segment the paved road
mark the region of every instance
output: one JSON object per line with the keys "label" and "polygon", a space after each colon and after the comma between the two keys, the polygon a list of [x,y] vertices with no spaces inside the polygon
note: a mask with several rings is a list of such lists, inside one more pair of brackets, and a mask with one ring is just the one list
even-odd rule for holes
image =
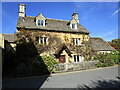
{"label": "paved road", "polygon": [[52,76],[47,78],[47,79],[41,87],[42,88],[77,88],[81,89],[85,88],[89,89],[90,88],[117,88],[120,83],[118,75],[118,66],[114,66],[110,67],[99,69],[90,70],[78,72],[71,73],[67,74],[53,75]]}
{"label": "paved road", "polygon": [[89,89],[90,88],[99,88],[97,87],[104,88],[109,88],[107,87],[111,88],[118,87],[118,84],[120,84],[120,78],[118,76],[118,66],[111,66],[113,67],[109,67],[100,69],[88,70],[76,72],[73,72],[65,74],[66,73],[62,74],[59,74],[47,76],[36,76],[24,78],[11,79],[3,80],[2,85],[3,83],[3,88],[18,88],[22,90],[24,89],[22,88],[34,88],[34,90],[37,90],[43,88],[79,88],[80,90],[84,88],[85,87]]}

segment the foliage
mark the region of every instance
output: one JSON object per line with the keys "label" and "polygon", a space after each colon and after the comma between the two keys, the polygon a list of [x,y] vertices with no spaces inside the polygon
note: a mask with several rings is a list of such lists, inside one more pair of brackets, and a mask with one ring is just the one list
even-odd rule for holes
{"label": "foliage", "polygon": [[113,39],[112,42],[115,43],[120,43],[120,39]]}
{"label": "foliage", "polygon": [[55,58],[51,56],[47,56],[45,55],[41,57],[45,65],[46,65],[49,72],[55,72],[55,70],[53,69],[56,64],[57,66],[58,62],[54,59]]}
{"label": "foliage", "polygon": [[113,53],[111,58],[112,58],[115,64],[119,64],[120,62],[120,52],[116,51],[111,52]]}
{"label": "foliage", "polygon": [[[36,47],[39,52],[39,54],[43,53],[44,52],[49,53],[53,53],[55,51],[63,44],[61,40],[58,36],[59,35],[52,34],[52,36],[50,32],[45,33],[47,32],[41,32],[43,31],[40,32],[36,30],[37,31],[31,30],[27,30],[21,29],[23,30],[19,30],[21,31],[17,33],[17,36],[19,40],[22,38],[24,38],[26,40],[27,39],[28,41],[27,37],[30,38],[31,41],[34,42],[35,47]],[[43,37],[44,36],[49,37],[48,40],[49,41],[48,44],[39,44],[39,40],[36,39],[39,37]]]}
{"label": "foliage", "polygon": [[114,39],[110,42],[108,42],[111,46],[120,52],[120,39]]}
{"label": "foliage", "polygon": [[101,62],[97,63],[97,67],[104,67],[111,66],[115,64],[119,64],[120,57],[119,56],[119,52],[115,51],[114,51],[110,53],[106,53],[102,54],[104,53],[99,53],[98,55],[94,56],[93,60],[99,60]]}
{"label": "foliage", "polygon": [[92,59],[92,56],[96,54],[92,49],[90,45],[90,42],[89,41],[85,41],[80,45],[73,45],[70,47],[72,51],[76,52],[78,54],[83,56],[86,61],[88,61]]}
{"label": "foliage", "polygon": [[[64,38],[65,42],[63,42],[59,35],[56,34],[52,34],[48,32],[47,33],[43,32],[36,31],[32,30],[34,31],[26,30],[21,30],[18,34],[18,38],[25,37],[25,40],[28,35],[31,39],[29,40],[33,40],[31,41],[35,43],[34,44],[39,53],[40,54],[45,52],[46,53],[51,54],[55,54],[52,52],[55,52],[59,50],[59,47],[60,49],[62,45],[65,44],[69,49],[69,50],[74,52],[80,55],[83,55],[83,58],[84,56],[86,61],[91,60],[92,56],[96,53],[91,49],[90,44],[90,42],[88,42],[84,41],[81,45],[73,45],[73,39],[71,36],[70,39],[68,35],[65,35]],[[43,35],[50,38],[48,38],[49,43],[45,45],[39,44],[37,40],[36,41],[36,37],[38,37],[43,36]],[[85,35],[82,36],[85,37]]]}

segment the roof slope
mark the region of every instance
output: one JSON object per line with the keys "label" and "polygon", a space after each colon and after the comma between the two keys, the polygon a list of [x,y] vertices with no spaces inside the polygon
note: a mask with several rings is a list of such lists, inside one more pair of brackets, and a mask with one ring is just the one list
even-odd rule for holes
{"label": "roof slope", "polygon": [[104,51],[107,50],[105,51],[110,50],[115,50],[112,46],[108,45],[110,44],[108,43],[104,40],[102,38],[94,37],[90,37],[90,42],[92,50],[100,51]]}
{"label": "roof slope", "polygon": [[29,16],[25,16],[27,17],[19,17],[18,20],[17,24],[17,28],[24,28],[22,27],[29,29],[37,29],[37,30],[41,29],[42,30],[55,31],[70,32],[86,33],[89,33],[89,31],[84,28],[84,27],[79,24],[78,25],[78,29],[74,29],[74,30],[70,28],[69,23],[69,21],[62,20],[52,19],[46,18],[46,26],[36,26],[35,17]]}
{"label": "roof slope", "polygon": [[13,41],[17,40],[17,36],[14,34],[2,34],[5,40],[7,40],[9,42],[15,42]]}

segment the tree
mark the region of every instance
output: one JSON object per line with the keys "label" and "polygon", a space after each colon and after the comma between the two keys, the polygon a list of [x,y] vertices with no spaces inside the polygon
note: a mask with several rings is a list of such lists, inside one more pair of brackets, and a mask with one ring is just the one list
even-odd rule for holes
{"label": "tree", "polygon": [[120,39],[114,39],[110,42],[108,42],[112,47],[119,51],[120,51]]}

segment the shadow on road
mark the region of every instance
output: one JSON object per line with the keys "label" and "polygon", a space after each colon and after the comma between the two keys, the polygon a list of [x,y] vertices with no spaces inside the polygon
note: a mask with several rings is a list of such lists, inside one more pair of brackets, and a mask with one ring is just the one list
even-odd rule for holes
{"label": "shadow on road", "polygon": [[[27,90],[31,89],[38,90],[49,76],[50,74],[50,73],[47,67],[42,59],[39,55],[38,50],[32,41],[26,42],[25,38],[23,38],[24,42],[22,40],[22,43],[18,44],[16,48],[16,51],[14,55],[16,57],[14,57],[9,53],[11,52],[7,52],[7,49],[5,54],[4,52],[4,57],[3,61],[4,60],[3,64],[4,64],[2,85],[2,90],[11,89],[11,90],[14,89],[19,89],[23,90],[24,89],[29,89]],[[13,68],[11,69],[10,70],[10,66],[14,63],[15,64]],[[14,59],[13,63],[11,65],[10,61]]]}
{"label": "shadow on road", "polygon": [[[120,80],[99,80],[97,81],[92,81],[91,86],[87,85],[83,84],[85,85],[78,85],[77,90],[100,90],[98,89],[102,90],[100,89],[108,90],[108,89],[112,90],[110,89],[117,90],[120,88]],[[116,78],[120,79],[117,77],[116,77]]]}
{"label": "shadow on road", "polygon": [[32,90],[30,89],[34,90],[38,90],[49,76],[50,75],[45,75],[43,76],[35,76],[23,78],[18,78],[14,79],[6,80],[3,81],[3,87],[2,85],[3,89],[1,90],[7,90],[11,89],[12,90],[13,89],[18,90],[16,89],[24,90],[25,89]]}

